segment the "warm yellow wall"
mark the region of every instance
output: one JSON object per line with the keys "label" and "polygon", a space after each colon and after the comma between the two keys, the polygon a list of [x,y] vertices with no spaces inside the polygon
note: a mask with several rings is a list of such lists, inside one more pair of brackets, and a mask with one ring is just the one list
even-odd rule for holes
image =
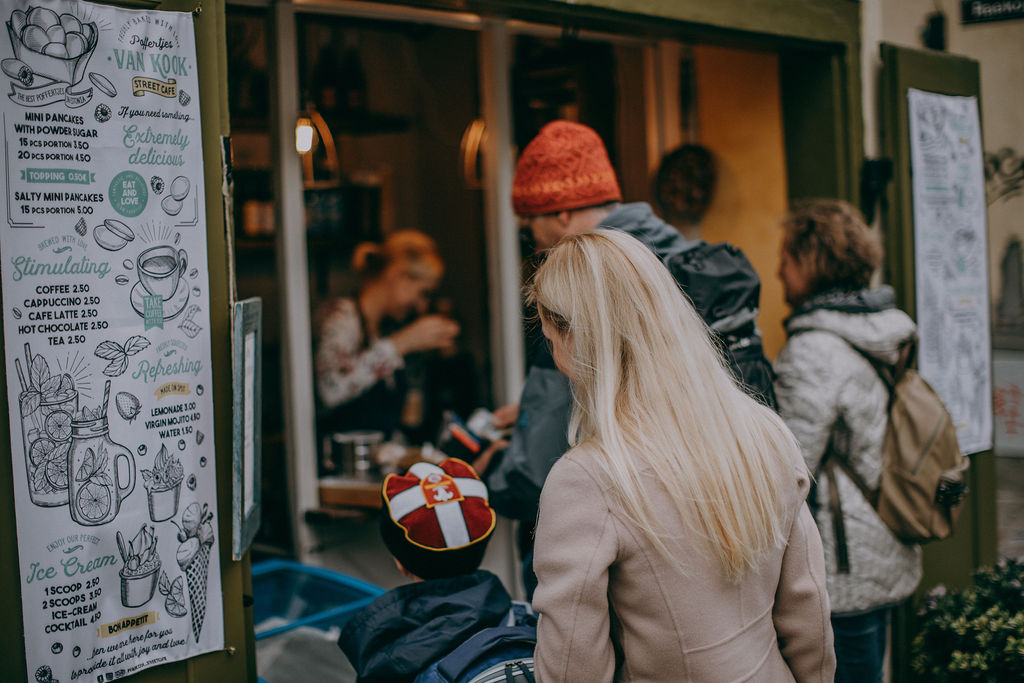
{"label": "warm yellow wall", "polygon": [[718,164],[718,182],[712,204],[704,220],[701,236],[711,242],[728,241],[742,248],[762,277],[760,324],[768,357],[773,359],[785,340],[781,322],[788,312],[776,274],[778,264],[779,224],[787,209],[787,194],[777,59],[775,54],[697,45],[695,53],[701,143],[713,150]]}

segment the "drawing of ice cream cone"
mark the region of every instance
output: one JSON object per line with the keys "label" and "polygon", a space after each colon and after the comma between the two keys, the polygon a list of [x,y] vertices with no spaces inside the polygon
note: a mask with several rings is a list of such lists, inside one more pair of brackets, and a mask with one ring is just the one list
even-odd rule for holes
{"label": "drawing of ice cream cone", "polygon": [[206,611],[209,560],[214,538],[212,523],[213,515],[204,504],[201,510],[198,503],[192,503],[184,510],[178,536],[180,544],[176,554],[176,559],[181,570],[185,572],[191,610],[190,615],[193,635],[198,643]]}
{"label": "drawing of ice cream cone", "polygon": [[191,624],[193,633],[197,641],[202,627],[206,609],[206,597],[210,546],[201,545],[185,569],[191,610]]}

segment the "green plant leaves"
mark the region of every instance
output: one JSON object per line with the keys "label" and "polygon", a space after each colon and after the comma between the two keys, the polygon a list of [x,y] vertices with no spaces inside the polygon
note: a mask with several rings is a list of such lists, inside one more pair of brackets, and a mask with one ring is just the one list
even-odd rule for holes
{"label": "green plant leaves", "polygon": [[935,588],[922,599],[919,613],[921,628],[913,642],[912,666],[919,675],[937,682],[1024,680],[1024,564],[1014,560],[1005,560],[994,567],[981,569],[974,574],[974,586],[961,591],[948,591],[942,586]]}

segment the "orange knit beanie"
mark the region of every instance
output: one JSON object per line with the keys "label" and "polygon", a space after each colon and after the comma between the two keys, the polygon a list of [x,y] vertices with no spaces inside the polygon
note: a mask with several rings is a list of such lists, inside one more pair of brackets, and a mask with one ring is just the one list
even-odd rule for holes
{"label": "orange knit beanie", "polygon": [[622,199],[621,192],[605,146],[596,132],[588,126],[568,121],[554,121],[544,126],[523,152],[518,161],[513,186],[512,199],[515,212],[521,216],[533,216],[595,206]]}

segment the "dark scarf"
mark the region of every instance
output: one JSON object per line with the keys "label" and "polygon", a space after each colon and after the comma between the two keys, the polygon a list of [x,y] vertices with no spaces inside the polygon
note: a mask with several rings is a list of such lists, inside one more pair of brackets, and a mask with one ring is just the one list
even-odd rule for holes
{"label": "dark scarf", "polygon": [[812,296],[794,308],[791,315],[786,321],[817,310],[830,310],[848,313],[873,313],[891,309],[895,307],[895,297],[894,290],[889,285],[883,285],[873,289],[867,288],[855,291],[829,290]]}

